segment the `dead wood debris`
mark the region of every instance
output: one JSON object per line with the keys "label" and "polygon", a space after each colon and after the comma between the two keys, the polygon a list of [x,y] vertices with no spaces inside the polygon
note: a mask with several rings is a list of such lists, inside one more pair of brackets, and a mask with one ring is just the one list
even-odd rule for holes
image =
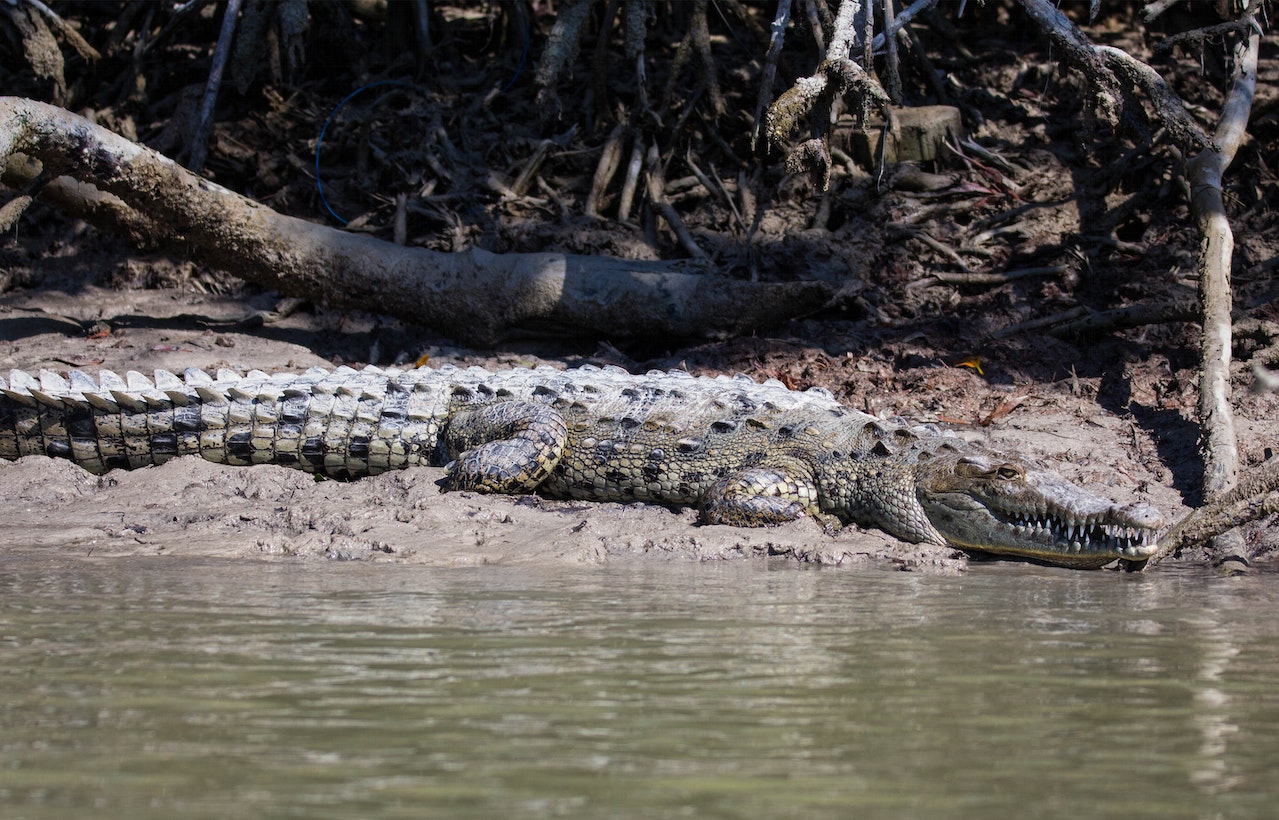
{"label": "dead wood debris", "polygon": [[800,142],[789,154],[786,168],[793,173],[808,172],[813,174],[819,190],[825,191],[829,181],[830,155],[827,139],[831,111],[839,98],[851,93],[858,102],[858,122],[864,123],[872,109],[879,112],[891,124],[890,97],[867,70],[849,57],[860,33],[856,26],[859,14],[864,13],[862,4],[853,0],[844,0],[839,7],[826,57],[813,75],[799,79],[768,108],[762,130],[769,145],[780,148],[789,140],[800,119],[807,117],[818,137]]}
{"label": "dead wood debris", "polygon": [[[551,253],[498,255],[475,249],[453,254],[397,245],[287,217],[189,173],[169,159],[55,106],[12,97],[0,99],[0,169],[19,152],[39,161],[48,178],[73,177],[76,183],[43,185],[40,198],[109,230],[142,231],[151,241],[284,294],[365,310],[372,308],[481,344],[492,344],[509,329],[531,323],[618,338],[630,335],[696,337],[743,330],[815,310],[829,299],[832,288],[820,282],[762,283],[735,281],[732,288],[722,287],[723,280],[682,270],[679,263],[635,261]],[[90,166],[76,160],[86,155],[96,159]]]}

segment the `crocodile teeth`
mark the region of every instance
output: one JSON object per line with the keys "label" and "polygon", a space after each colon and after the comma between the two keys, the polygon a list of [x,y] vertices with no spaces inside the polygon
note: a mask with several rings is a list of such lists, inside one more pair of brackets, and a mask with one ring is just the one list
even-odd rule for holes
{"label": "crocodile teeth", "polygon": [[154,389],[154,385],[151,380],[141,373],[137,371],[130,370],[126,374],[126,385],[129,390],[135,392]]}

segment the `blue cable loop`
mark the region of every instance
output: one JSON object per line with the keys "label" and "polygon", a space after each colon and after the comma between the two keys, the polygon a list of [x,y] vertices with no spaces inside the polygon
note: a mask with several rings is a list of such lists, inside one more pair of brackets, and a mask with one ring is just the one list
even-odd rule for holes
{"label": "blue cable loop", "polygon": [[523,30],[523,45],[521,57],[515,73],[512,77],[501,89],[499,93],[505,93],[513,86],[520,76],[526,61],[529,52],[531,39],[530,24],[527,17],[522,17],[524,23]]}
{"label": "blue cable loop", "polygon": [[381,86],[400,86],[410,88],[425,93],[425,89],[414,84],[395,80],[384,80],[365,85],[351,92],[338,103],[324,123],[318,139],[315,155],[315,175],[318,192],[323,205],[331,216],[343,225],[349,224],[349,220],[343,218],[334,211],[325,197],[320,170],[320,161],[322,145],[328,128],[341,109],[355,96],[367,90]]}

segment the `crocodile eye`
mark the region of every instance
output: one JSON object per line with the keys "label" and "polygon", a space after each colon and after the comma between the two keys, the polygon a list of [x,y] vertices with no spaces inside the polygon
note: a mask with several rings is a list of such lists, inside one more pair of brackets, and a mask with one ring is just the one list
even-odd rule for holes
{"label": "crocodile eye", "polygon": [[1005,464],[997,468],[995,472],[998,478],[1006,480],[1016,480],[1022,478],[1022,470],[1016,466]]}

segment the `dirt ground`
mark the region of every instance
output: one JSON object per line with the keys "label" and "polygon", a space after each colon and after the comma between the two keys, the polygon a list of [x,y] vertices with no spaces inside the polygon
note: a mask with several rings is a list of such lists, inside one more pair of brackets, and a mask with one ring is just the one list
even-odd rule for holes
{"label": "dirt ground", "polygon": [[[928,191],[896,172],[879,181],[851,166],[837,168],[829,195],[769,164],[752,179],[745,163],[736,183],[765,200],[758,229],[747,236],[724,203],[709,193],[676,201],[693,234],[728,276],[823,279],[839,287],[840,297],[820,313],[728,340],[551,339],[515,334],[495,350],[468,350],[426,328],[375,314],[339,313],[243,285],[225,273],[136,249],[37,204],[0,248],[0,367],[30,370],[281,369],[417,361],[493,366],[590,363],[775,377],[796,388],[822,386],[865,412],[939,422],[1044,460],[1068,478],[1122,500],[1147,499],[1173,522],[1198,503],[1195,324],[1180,322],[1051,335],[1064,314],[1194,297],[1193,265],[1198,240],[1184,203],[1176,157],[1166,144],[1142,153],[1103,136],[1080,139],[1077,78],[1062,76],[1028,26],[979,9],[965,39],[977,60],[944,49],[936,58],[956,79],[953,89],[974,140],[1002,158],[1001,166],[974,160],[929,166],[950,181]],[[0,534],[0,550],[63,550],[91,556],[162,555],[409,562],[433,565],[638,560],[721,560],[773,554],[804,562],[956,573],[968,563],[956,550],[906,545],[874,531],[827,533],[810,521],[757,531],[696,524],[694,513],[646,505],[591,504],[438,492],[439,471],[423,470],[349,482],[323,481],[279,467],[227,468],[183,458],[158,468],[93,477],[67,462],[31,457],[0,465],[0,490],[9,524]],[[480,180],[517,175],[542,138],[532,89],[515,88],[504,106],[480,107],[463,71],[510,72],[514,62],[470,62],[476,36],[463,18],[435,55],[425,116],[436,144],[446,132],[461,161],[425,195],[409,226],[409,242],[446,250],[477,245],[498,252],[547,250],[673,259],[682,255],[673,237],[653,223],[588,218],[581,213],[606,131],[584,129],[543,168],[539,193],[516,197]],[[1268,37],[1251,141],[1236,159],[1228,185],[1237,241],[1235,407],[1244,469],[1269,457],[1279,434],[1279,396],[1250,392],[1252,359],[1270,366],[1279,283],[1274,280],[1279,168],[1273,39]],[[300,82],[288,102],[262,89],[228,97],[210,152],[209,177],[297,216],[324,218],[306,169],[319,121],[358,79]],[[334,137],[334,202],[380,236],[389,233],[395,154],[359,185]],[[167,74],[150,85],[150,98],[100,106],[98,119],[125,123],[161,147],[183,91]],[[1102,18],[1089,35],[1144,51],[1130,19]],[[1187,70],[1186,98],[1215,111],[1221,83]],[[1265,560],[1279,551],[1271,521],[1246,531],[1249,556]],[[1001,282],[961,282],[934,274],[1051,269]],[[724,95],[754,95],[748,78],[725,72]],[[404,127],[410,114],[371,112],[381,128]],[[727,53],[741,42],[716,40]]]}
{"label": "dirt ground", "polygon": [[[697,525],[694,512],[641,504],[597,504],[438,491],[442,471],[430,469],[393,473],[353,482],[323,481],[284,467],[233,468],[185,457],[156,468],[94,476],[65,461],[29,456],[16,462],[0,462],[0,498],[6,499],[10,524],[0,536],[0,549],[59,549],[85,556],[164,555],[372,560],[440,565],[535,562],[589,563],[616,560],[722,560],[765,555],[838,566],[865,564],[935,572],[960,572],[967,561],[955,550],[905,544],[881,533],[850,528],[832,535],[810,521],[759,530]],[[681,363],[701,373],[695,358],[730,357],[758,377],[773,371],[760,363],[858,375],[866,385],[903,379],[909,386],[891,390],[869,387],[845,400],[875,412],[894,410],[894,398],[915,418],[942,422],[1008,449],[1032,453],[1073,480],[1122,500],[1145,499],[1174,520],[1189,510],[1166,454],[1194,461],[1195,436],[1192,424],[1146,426],[1140,414],[1109,409],[1098,377],[999,384],[967,367],[947,367],[920,339],[870,357],[833,359],[828,352],[798,339],[756,339],[681,351]],[[320,310],[300,312],[266,326],[251,327],[271,298],[233,299],[178,289],[112,290],[86,285],[76,292],[42,288],[9,293],[0,299],[0,369],[179,370],[185,367],[290,370],[334,364],[313,351],[333,345],[332,323],[343,324],[345,345],[367,344],[378,317],[339,317]],[[608,363],[616,356],[542,358],[519,350],[478,352],[426,344],[432,363],[508,365]],[[1277,432],[1274,421],[1240,418],[1244,447],[1262,450]],[[1252,553],[1270,549],[1262,527],[1251,530]],[[963,418],[979,420],[1000,407],[1001,417],[987,425],[952,423]],[[920,357],[914,368],[891,364],[909,356]],[[671,357],[643,365],[676,365]]]}

